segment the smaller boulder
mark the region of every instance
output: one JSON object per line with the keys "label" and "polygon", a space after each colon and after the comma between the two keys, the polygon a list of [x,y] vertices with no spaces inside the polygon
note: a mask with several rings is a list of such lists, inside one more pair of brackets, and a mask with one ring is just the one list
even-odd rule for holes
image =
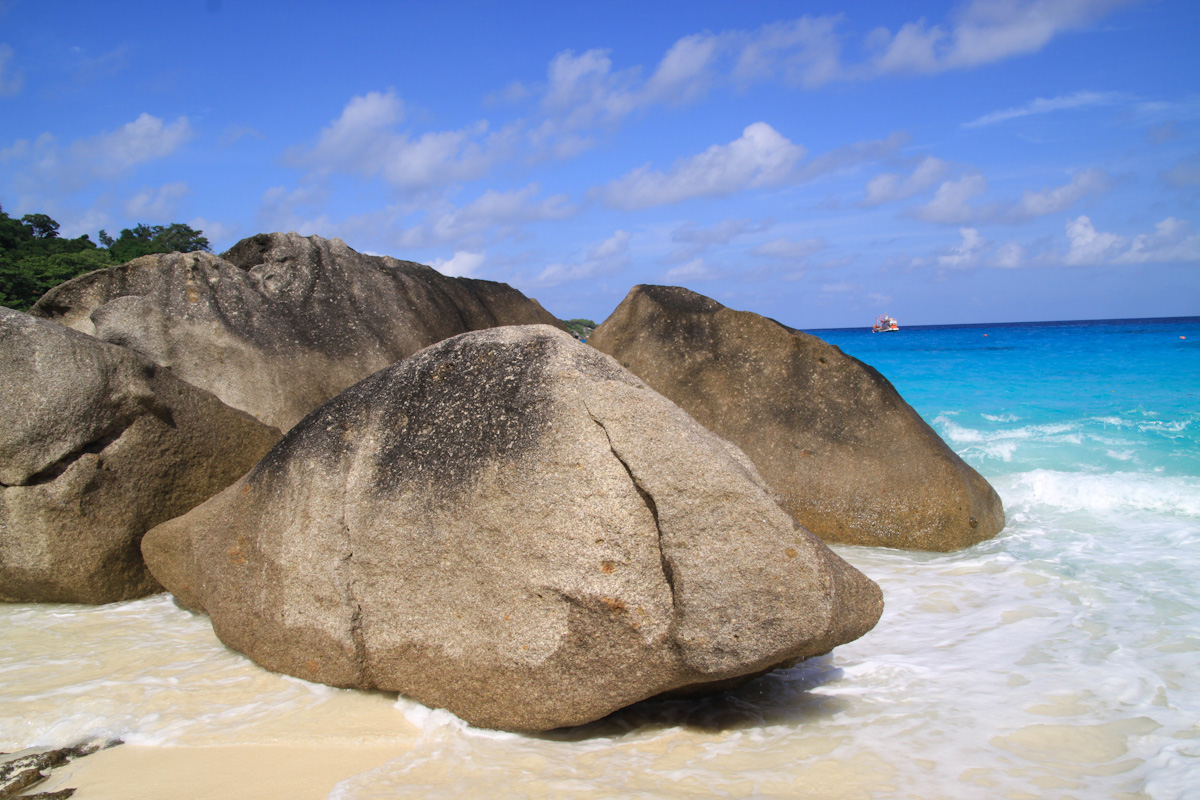
{"label": "smaller boulder", "polygon": [[162,590],[143,563],[139,545],[146,529],[185,512],[225,487],[251,467],[278,439],[281,432],[221,403],[216,397],[184,382],[138,353],[16,311],[0,308],[0,601],[102,603],[134,598]]}
{"label": "smaller boulder", "polygon": [[1002,502],[988,482],[953,451],[878,371],[821,340],[754,313],[735,311],[683,287],[636,286],[589,339],[589,344],[612,356],[656,390],[680,405],[702,424],[742,449],[800,523],[828,542],[950,552],[992,537],[1005,526]]}

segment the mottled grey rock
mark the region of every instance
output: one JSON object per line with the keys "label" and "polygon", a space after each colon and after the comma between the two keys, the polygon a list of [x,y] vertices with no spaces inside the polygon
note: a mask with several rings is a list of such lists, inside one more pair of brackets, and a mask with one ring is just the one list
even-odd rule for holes
{"label": "mottled grey rock", "polygon": [[142,547],[153,573],[186,606],[206,610],[220,639],[270,669],[334,685],[397,691],[485,727],[537,731],[588,722],[629,704],[676,688],[701,689],[819,654],[869,631],[882,611],[881,591],[784,512],[746,457],[601,353],[546,325],[463,333],[359,382],[303,420],[247,475],[210,501],[148,533]]}
{"label": "mottled grey rock", "polygon": [[676,402],[702,424],[742,449],[800,522],[827,542],[939,551],[960,549],[996,535],[1005,525],[1001,500],[984,478],[958,457],[879,372],[827,343],[756,314],[731,310],[704,296],[678,287],[637,286],[589,339],[589,344],[611,355],[656,390]]}
{"label": "mottled grey rock", "polygon": [[29,312],[140,351],[189,382],[216,394],[221,400],[283,430],[354,382],[428,345],[458,333],[509,324],[559,323],[535,302],[503,283],[445,276],[424,265],[357,253],[339,240],[274,232],[244,239],[220,257],[201,252],[152,255],[79,277],[49,291]]}
{"label": "mottled grey rock", "polygon": [[227,406],[208,393],[187,384],[139,354],[49,322],[0,307],[0,601],[103,603],[132,598],[162,590],[141,561],[140,542],[146,529],[186,511],[227,486],[256,463],[279,438],[281,432]]}

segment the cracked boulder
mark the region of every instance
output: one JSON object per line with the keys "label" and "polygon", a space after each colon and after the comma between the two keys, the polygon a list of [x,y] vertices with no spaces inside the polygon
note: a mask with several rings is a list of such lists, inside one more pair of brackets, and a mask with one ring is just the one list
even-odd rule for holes
{"label": "cracked boulder", "polygon": [[589,344],[612,356],[656,390],[677,403],[702,424],[742,449],[800,522],[827,542],[937,551],[956,550],[992,537],[1005,526],[1002,502],[990,484],[953,451],[878,371],[819,339],[753,313],[736,311],[682,287],[636,286],[613,313],[589,338]]}
{"label": "cracked boulder", "polygon": [[29,312],[108,341],[136,349],[189,382],[270,425],[286,431],[306,414],[355,382],[431,344],[459,333],[503,325],[545,323],[560,324],[536,302],[504,283],[446,276],[425,265],[357,252],[340,240],[273,232],[244,239],[220,256],[202,252],[147,255],[122,265],[82,275],[47,292]]}
{"label": "cracked boulder", "polygon": [[143,563],[139,544],[146,530],[186,511],[226,487],[257,462],[281,434],[181,380],[135,352],[15,311],[0,307],[0,601],[102,603],[134,598],[162,590]]}
{"label": "cracked boulder", "polygon": [[337,686],[395,691],[484,727],[531,731],[581,724],[658,693],[722,688],[853,640],[872,628],[883,609],[880,590],[785,513],[746,456],[602,354],[550,326],[521,326],[464,334],[439,343],[356,384],[297,424],[244,478],[196,509],[149,532],[142,547],[154,575],[187,606],[207,612],[220,639],[269,669]]}

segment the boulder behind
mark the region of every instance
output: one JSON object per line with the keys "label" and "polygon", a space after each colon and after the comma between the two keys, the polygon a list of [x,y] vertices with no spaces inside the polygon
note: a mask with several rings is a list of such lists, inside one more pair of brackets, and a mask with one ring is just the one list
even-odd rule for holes
{"label": "boulder behind", "polygon": [[878,371],[818,339],[756,314],[731,310],[704,296],[679,287],[637,286],[589,339],[589,344],[613,357],[655,389],[677,403],[703,425],[742,448],[800,523],[828,542],[940,551],[960,549],[996,535],[1005,525],[1001,500],[985,479],[956,455]]}
{"label": "boulder behind", "polygon": [[220,257],[201,252],[152,255],[76,278],[43,295],[30,313],[140,351],[194,385],[210,391],[226,403],[283,430],[351,384],[435,342],[463,332],[501,325],[541,323],[560,324],[534,301],[503,283],[443,276],[428,266],[358,253],[339,240],[274,232],[244,239]]}
{"label": "boulder behind", "polygon": [[162,590],[143,564],[139,542],[148,528],[182,513],[226,487],[257,462],[281,434],[181,380],[135,352],[21,313],[0,307],[0,599],[8,601],[102,603],[133,598]]}

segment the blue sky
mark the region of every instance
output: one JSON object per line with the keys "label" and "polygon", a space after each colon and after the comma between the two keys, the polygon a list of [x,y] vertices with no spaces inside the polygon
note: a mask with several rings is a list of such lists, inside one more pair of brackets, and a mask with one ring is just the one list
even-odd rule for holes
{"label": "blue sky", "polygon": [[561,317],[605,318],[635,283],[677,284],[800,328],[863,326],[885,311],[910,324],[1190,315],[1200,314],[1200,9],[1194,0],[967,0],[963,2],[609,2],[277,3],[230,0],[100,3],[0,0],[0,203],[8,214],[49,213],[69,235],[180,221],[205,230],[217,252],[254,233],[281,230],[341,238],[357,250],[428,263],[446,272],[509,282]]}

